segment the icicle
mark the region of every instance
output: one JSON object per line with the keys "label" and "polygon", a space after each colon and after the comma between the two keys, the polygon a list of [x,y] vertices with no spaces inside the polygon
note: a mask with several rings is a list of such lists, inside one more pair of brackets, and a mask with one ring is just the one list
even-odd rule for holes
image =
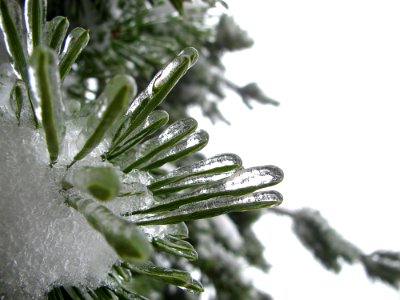
{"label": "icicle", "polygon": [[113,146],[106,155],[106,159],[112,159],[123,153],[131,148],[142,140],[156,131],[167,123],[169,119],[169,116],[167,112],[160,110],[156,110],[151,113],[140,126],[131,132],[119,146]]}
{"label": "icicle", "polygon": [[73,197],[67,200],[67,203],[84,215],[89,224],[96,230],[101,233],[106,240],[114,249],[121,259],[128,261],[138,261],[148,259],[152,251],[151,246],[143,232],[130,222],[116,216],[109,210],[95,201],[90,199],[81,199],[77,197]]}
{"label": "icicle", "polygon": [[36,47],[42,45],[44,38],[43,34],[45,27],[47,0],[25,0],[24,14],[28,37],[27,35],[27,42],[28,52],[30,56]]}
{"label": "icicle", "polygon": [[64,48],[60,57],[59,67],[60,71],[60,76],[62,82],[65,77],[69,72],[73,64],[76,60],[79,55],[88,43],[89,39],[89,31],[79,27],[72,30],[68,36],[65,42]]}
{"label": "icicle", "polygon": [[208,159],[202,160],[194,163],[188,166],[181,167],[175,170],[168,173],[167,175],[153,179],[150,184],[149,188],[154,191],[165,185],[178,181],[188,177],[200,175],[205,174],[213,174],[232,170],[242,167],[242,162],[240,157],[234,154],[220,154],[215,156]]}
{"label": "icicle", "polygon": [[61,97],[59,74],[56,55],[53,50],[47,48],[37,47],[33,54],[31,74],[30,81],[33,98],[33,103],[36,115],[43,126],[46,137],[46,141],[50,159],[50,163],[54,164],[57,160],[64,137],[65,131],[64,119],[65,109]]}
{"label": "icicle", "polygon": [[187,193],[172,196],[162,200],[157,205],[134,213],[145,213],[170,210],[186,204],[225,195],[234,196],[239,196],[247,194],[262,188],[278,184],[283,178],[283,172],[278,167],[272,166],[260,166],[241,170],[232,175],[232,176],[220,181],[212,183]]}
{"label": "icicle", "polygon": [[65,17],[58,16],[54,18],[49,22],[47,22],[46,27],[46,44],[51,48],[55,50],[57,54],[60,54],[65,37],[69,26],[69,22],[67,18]]}
{"label": "icicle", "polygon": [[282,202],[282,198],[281,194],[275,191],[262,191],[251,194],[237,197],[238,196],[223,196],[211,199],[183,205],[176,209],[171,211],[165,211],[147,215],[132,221],[138,225],[170,224],[178,223],[179,222],[212,217],[223,214],[234,212],[244,211],[263,208],[278,205]]}
{"label": "icicle", "polygon": [[198,53],[196,49],[192,48],[188,48],[184,50],[162,70],[156,74],[156,75],[149,84],[147,88],[135,99],[129,108],[123,122],[118,127],[114,136],[113,141],[114,144],[118,144],[135,128],[142,123],[145,118],[162,102],[172,89],[187,71],[197,61]]}

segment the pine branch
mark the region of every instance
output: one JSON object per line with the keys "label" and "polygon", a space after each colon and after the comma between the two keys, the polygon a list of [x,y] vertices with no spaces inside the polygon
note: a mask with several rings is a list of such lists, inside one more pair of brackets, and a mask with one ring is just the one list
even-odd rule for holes
{"label": "pine branch", "polygon": [[357,262],[362,263],[368,276],[372,279],[378,279],[397,289],[400,283],[400,254],[397,252],[381,250],[368,255],[363,253],[359,248],[344,238],[333,228],[328,223],[318,211],[307,208],[298,210],[290,210],[283,207],[276,207],[269,210],[269,211],[281,216],[286,216],[291,218],[293,222],[293,230],[297,237],[306,248],[311,251],[320,263],[326,268],[331,271],[340,272],[342,263],[341,260],[345,261],[350,264]]}

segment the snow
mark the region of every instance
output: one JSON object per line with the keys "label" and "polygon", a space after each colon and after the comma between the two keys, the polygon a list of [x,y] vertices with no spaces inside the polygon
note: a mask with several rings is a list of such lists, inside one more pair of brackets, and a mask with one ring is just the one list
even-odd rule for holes
{"label": "snow", "polygon": [[99,286],[106,278],[108,270],[118,258],[114,251],[100,235],[88,225],[85,219],[73,209],[64,204],[64,198],[60,190],[60,182],[65,170],[65,166],[57,165],[51,169],[48,165],[48,156],[44,139],[40,132],[27,127],[17,127],[15,119],[11,121],[4,114],[0,119],[0,174],[0,191],[1,195],[0,202],[1,207],[0,214],[0,297],[7,299],[35,299],[42,298],[45,292],[55,285],[69,285],[93,287]]}

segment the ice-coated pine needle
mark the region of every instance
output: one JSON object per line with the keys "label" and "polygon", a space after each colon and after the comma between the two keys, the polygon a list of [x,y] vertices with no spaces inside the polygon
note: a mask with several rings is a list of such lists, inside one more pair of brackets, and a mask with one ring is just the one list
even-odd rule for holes
{"label": "ice-coated pine needle", "polygon": [[50,158],[50,163],[54,164],[57,160],[59,154],[65,131],[64,121],[64,115],[65,111],[61,96],[59,75],[56,55],[53,50],[48,48],[39,47],[35,49],[32,58],[32,72],[30,80],[34,102],[35,112],[41,123],[45,133],[47,146]]}
{"label": "ice-coated pine needle", "polygon": [[155,279],[163,281],[167,283],[183,287],[189,290],[196,292],[203,292],[204,290],[201,283],[191,277],[190,273],[183,271],[175,269],[165,268],[154,265],[150,262],[143,262],[141,263],[123,263],[122,265],[127,268],[131,270],[140,274],[148,275]]}
{"label": "ice-coated pine needle", "polygon": [[72,197],[66,201],[69,204],[83,215],[91,226],[96,230],[101,233],[106,240],[113,248],[120,258],[127,261],[140,261],[148,259],[152,251],[152,247],[143,232],[132,223],[126,220],[116,216],[108,209],[94,200],[88,199],[83,199],[76,197]]}
{"label": "ice-coated pine needle", "polygon": [[208,218],[227,213],[244,211],[269,207],[278,205],[282,202],[282,198],[281,194],[275,191],[262,191],[238,197],[236,196],[223,196],[212,199],[197,202],[184,205],[172,211],[165,211],[147,215],[135,221],[136,225],[172,224],[180,222],[204,218]]}
{"label": "ice-coated pine needle", "polygon": [[140,126],[127,135],[124,141],[121,142],[121,145],[117,145],[112,147],[106,156],[107,159],[112,159],[127,151],[146,137],[150,135],[166,124],[169,120],[169,116],[167,112],[162,110],[156,110],[151,113]]}
{"label": "ice-coated pine needle", "polygon": [[209,173],[192,176],[183,179],[163,186],[156,190],[152,190],[153,195],[166,195],[178,192],[185,189],[198,187],[203,185],[224,179],[233,175],[238,170],[231,170],[226,172],[214,173]]}
{"label": "ice-coated pine needle", "polygon": [[222,196],[241,196],[269,186],[272,186],[281,182],[283,178],[283,174],[282,170],[275,166],[259,166],[240,170],[227,178],[201,187],[189,192],[171,196],[165,199],[160,200],[157,204],[149,208],[146,208],[141,211],[133,212],[134,214],[141,213],[146,213],[163,211],[175,209],[185,204],[196,202]]}
{"label": "ice-coated pine needle", "polygon": [[26,28],[20,5],[14,0],[0,0],[0,28],[3,33],[6,49],[15,74],[20,79],[24,82],[27,90],[27,94],[32,113],[33,121],[36,128],[38,125],[37,115],[35,114],[29,88],[28,61],[28,57],[26,39]]}
{"label": "ice-coated pine needle", "polygon": [[[138,167],[138,169],[145,170],[149,170],[157,168],[165,164],[165,163],[174,161],[187,155],[198,151],[202,149],[208,144],[209,136],[207,132],[203,130],[199,130],[191,134],[186,138],[178,142],[174,145],[161,151],[158,153],[148,161]],[[128,169],[124,169],[124,173],[130,171],[128,167]]]}
{"label": "ice-coated pine needle", "polygon": [[0,0],[0,23],[4,38],[6,48],[14,70],[17,77],[23,80],[25,83],[28,82],[28,64],[27,60],[28,58],[26,40],[26,29],[22,14],[21,8],[15,0]]}
{"label": "ice-coated pine needle", "polygon": [[129,153],[120,159],[122,165],[124,169],[124,172],[128,172],[138,166],[142,165],[153,157],[158,153],[177,143],[180,140],[191,133],[196,130],[198,124],[196,120],[192,118],[187,118],[177,121],[172,124],[159,135],[147,141],[141,145],[139,149],[139,153],[134,156],[136,157],[130,157]]}
{"label": "ice-coated pine needle", "polygon": [[28,53],[32,54],[33,50],[44,42],[44,37],[43,37],[45,29],[46,12],[47,2],[46,0],[25,0],[24,14],[27,31],[27,39]]}
{"label": "ice-coated pine needle", "polygon": [[164,238],[156,237],[152,239],[153,246],[159,250],[181,257],[185,258],[189,260],[197,260],[198,255],[193,246],[189,242],[170,236]]}
{"label": "ice-coated pine needle", "polygon": [[62,49],[61,50],[67,31],[69,26],[69,22],[67,18],[65,17],[58,16],[54,18],[49,22],[47,22],[46,27],[46,45],[55,50],[58,55]]}
{"label": "ice-coated pine needle", "polygon": [[93,167],[88,166],[84,167],[79,167],[70,169],[67,174],[65,180],[70,186],[74,186],[80,190],[89,194],[101,201],[107,201],[117,197],[121,187],[121,183],[117,174],[112,168],[108,167]]}
{"label": "ice-coated pine needle", "polygon": [[63,51],[61,53],[59,66],[60,74],[61,81],[63,81],[65,77],[69,72],[74,62],[75,62],[79,55],[89,42],[89,31],[79,27],[74,29],[73,29],[66,39]]}
{"label": "ice-coated pine needle", "polygon": [[81,159],[91,152],[103,139],[106,133],[120,116],[124,113],[129,102],[136,92],[136,83],[130,76],[124,75],[117,75],[108,82],[103,92],[96,101],[95,108],[88,118],[86,126],[81,133],[81,140],[80,145],[81,149],[75,156],[71,165],[75,162]]}
{"label": "ice-coated pine needle", "polygon": [[198,57],[198,53],[196,49],[190,47],[185,49],[162,70],[156,74],[145,90],[135,98],[122,122],[119,126],[113,138],[113,143],[118,144],[135,128],[141,124],[146,117],[162,102],[172,89],[187,71],[190,68],[196,63]]}
{"label": "ice-coated pine needle", "polygon": [[188,166],[184,166],[176,169],[168,173],[167,175],[153,179],[148,187],[153,191],[154,191],[164,186],[184,179],[188,177],[200,175],[205,174],[213,174],[220,173],[240,168],[242,164],[240,157],[234,154],[227,153],[225,154],[220,154],[210,158],[204,160],[198,161]]}

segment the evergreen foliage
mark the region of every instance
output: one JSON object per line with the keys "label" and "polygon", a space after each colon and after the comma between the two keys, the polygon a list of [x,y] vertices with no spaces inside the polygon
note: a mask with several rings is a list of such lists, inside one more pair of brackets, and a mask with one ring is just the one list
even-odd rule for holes
{"label": "evergreen foliage", "polygon": [[[46,144],[48,161],[47,171],[56,178],[54,189],[65,198],[61,205],[77,211],[97,233],[101,235],[118,258],[100,285],[93,286],[82,283],[71,285],[63,282],[62,274],[34,290],[21,281],[17,267],[13,270],[16,280],[2,273],[0,292],[7,297],[43,297],[43,289],[47,290],[47,299],[157,299],[163,294],[163,285],[151,282],[158,281],[183,288],[196,294],[204,291],[203,285],[190,274],[194,268],[203,269],[190,262],[198,259],[198,252],[187,239],[189,235],[185,222],[198,219],[278,205],[282,202],[282,197],[278,192],[264,189],[280,182],[283,178],[282,170],[274,166],[243,168],[240,158],[233,154],[224,154],[190,163],[169,172],[163,166],[201,150],[208,143],[208,133],[197,129],[197,122],[189,117],[174,122],[161,131],[167,124],[169,116],[168,112],[155,110],[198,59],[198,50],[187,46],[151,77],[150,81],[136,97],[136,81],[129,75],[112,74],[101,78],[89,77],[82,80],[95,80],[95,100],[84,96],[77,101],[68,97],[64,83],[69,79],[81,79],[78,70],[88,66],[84,64],[75,64],[89,42],[89,30],[78,27],[68,32],[68,22],[64,17],[54,16],[47,23],[46,0],[26,0],[23,11],[16,1],[0,0],[1,27],[13,70],[2,84],[5,95],[1,107],[1,117],[9,129],[12,124],[39,138],[32,144],[18,146],[32,148],[34,153],[41,143]],[[262,295],[245,283],[243,295]],[[11,265],[13,252],[7,252],[1,263],[5,266]],[[218,291],[226,279],[212,282]],[[1,236],[2,242],[12,243],[13,237]],[[58,263],[67,267],[69,263],[57,256]],[[233,271],[238,274],[243,266],[239,263]],[[229,257],[221,253],[229,266]],[[173,5],[180,10],[179,1]],[[121,49],[122,44],[110,50]],[[74,90],[76,83],[68,87]],[[30,264],[29,259],[21,263]],[[124,59],[121,66],[128,64]],[[243,280],[239,276],[238,285]],[[69,77],[71,70],[76,71]]]}
{"label": "evergreen foliage", "polygon": [[[263,247],[250,227],[263,213],[258,209],[280,204],[283,198],[279,193],[264,189],[281,182],[283,172],[272,166],[245,168],[235,154],[224,154],[206,159],[195,153],[208,143],[208,133],[197,129],[197,122],[186,114],[188,106],[198,105],[212,121],[227,121],[218,109],[218,102],[224,99],[226,87],[236,92],[250,108],[251,100],[266,104],[279,105],[267,96],[253,82],[241,87],[225,78],[221,58],[225,53],[250,47],[253,41],[228,15],[212,15],[214,5],[227,5],[223,0],[184,1],[176,0],[88,0],[25,0],[0,0],[1,28],[13,71],[12,76],[5,70],[0,75],[0,118],[15,117],[15,126],[27,127],[42,134],[48,150],[49,167],[64,166],[63,178],[59,183],[67,205],[81,214],[90,226],[102,236],[118,255],[119,261],[112,266],[103,285],[99,287],[65,286],[56,282],[45,296],[49,299],[199,299],[199,293],[206,289],[218,299],[270,299],[269,295],[257,290],[240,273],[248,264],[267,271],[269,266],[263,255]],[[302,242],[329,271],[340,272],[342,262],[361,262],[372,279],[379,279],[398,289],[400,274],[400,253],[380,250],[368,255],[338,234],[318,212],[308,209],[289,211],[283,208],[270,208],[271,212],[293,219],[293,231]],[[71,122],[80,129],[79,137],[74,140],[76,151],[66,160],[61,154],[72,131]],[[114,200],[139,198],[134,204],[112,206]],[[136,175],[145,176],[147,181],[144,188],[131,180]],[[147,193],[155,197],[150,201],[140,197]],[[200,273],[199,280],[192,278],[193,273]],[[89,160],[94,157],[100,160],[95,164]]]}

